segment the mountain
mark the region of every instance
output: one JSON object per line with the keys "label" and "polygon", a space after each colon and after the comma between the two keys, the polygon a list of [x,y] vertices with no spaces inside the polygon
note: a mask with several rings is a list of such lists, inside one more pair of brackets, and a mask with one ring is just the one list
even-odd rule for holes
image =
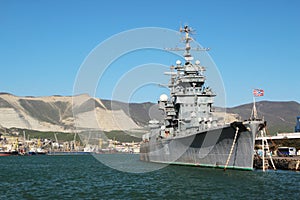
{"label": "mountain", "polygon": [[[103,100],[86,95],[70,96],[63,96],[33,97],[19,97],[6,93],[0,93],[0,127],[10,128],[14,127],[24,129],[29,129],[43,131],[47,131],[70,132],[75,130],[102,130],[106,131],[119,130],[140,130],[145,127],[150,119],[162,119],[162,114],[157,105],[151,102],[141,103],[126,103],[115,101]],[[278,102],[262,101],[256,103],[259,116],[264,118],[268,123],[268,128],[271,133],[282,132],[286,131],[290,132],[294,131],[296,116],[300,115],[300,104],[296,102]],[[252,104],[247,104],[227,109],[226,121],[233,121],[238,115],[242,119],[246,119],[250,118],[252,108]],[[220,111],[219,116],[224,115]]]}
{"label": "mountain", "polygon": [[121,109],[115,109],[113,110],[106,108],[100,99],[94,98],[87,95],[69,96],[30,97],[19,97],[6,93],[0,93],[0,126],[7,128],[12,128],[12,127],[37,130],[42,131],[49,131],[70,132],[76,128],[77,130],[100,129],[105,131],[118,130],[127,130],[140,129],[141,127],[127,114]]}

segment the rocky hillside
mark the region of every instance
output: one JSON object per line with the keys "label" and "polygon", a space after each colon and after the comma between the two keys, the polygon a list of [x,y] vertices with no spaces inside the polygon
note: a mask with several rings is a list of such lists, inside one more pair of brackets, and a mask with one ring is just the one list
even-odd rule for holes
{"label": "rocky hillside", "polygon": [[68,132],[77,129],[99,129],[107,131],[114,130],[127,130],[138,129],[141,127],[132,118],[121,109],[116,108],[112,110],[104,105],[100,99],[93,98],[86,95],[81,95],[72,97],[70,96],[30,97],[19,97],[5,93],[0,93],[0,126],[7,128],[11,128],[13,127],[43,131],[51,131]]}
{"label": "rocky hillside", "polygon": [[[116,101],[102,100],[85,95],[71,96],[28,97],[19,97],[5,93],[0,93],[0,127],[10,128],[14,127],[24,129],[30,129],[42,131],[50,131],[69,132],[75,129],[84,130],[88,129],[109,131],[114,130],[135,130],[140,129],[146,125],[150,119],[162,119],[162,113],[158,110],[157,105],[149,102],[145,103],[125,103]],[[256,104],[259,116],[264,118],[268,123],[268,128],[271,133],[282,132],[286,131],[293,132],[296,121],[296,116],[300,115],[300,104],[296,102],[275,102],[263,101]],[[235,117],[239,115],[241,119],[246,119],[250,118],[252,107],[252,103],[243,105],[227,109],[227,121],[232,121]],[[221,111],[219,114],[222,115]]]}

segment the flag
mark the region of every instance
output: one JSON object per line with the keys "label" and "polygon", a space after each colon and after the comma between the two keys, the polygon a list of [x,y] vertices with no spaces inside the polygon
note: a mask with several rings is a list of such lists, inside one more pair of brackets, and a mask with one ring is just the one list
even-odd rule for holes
{"label": "flag", "polygon": [[264,96],[264,90],[260,89],[254,89],[253,91],[253,95],[256,97]]}

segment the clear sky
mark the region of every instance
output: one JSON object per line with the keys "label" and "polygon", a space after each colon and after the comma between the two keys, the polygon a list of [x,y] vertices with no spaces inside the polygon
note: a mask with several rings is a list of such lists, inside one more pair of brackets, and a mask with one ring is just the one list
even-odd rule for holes
{"label": "clear sky", "polygon": [[[180,24],[188,24],[197,30],[196,40],[203,46],[212,48],[209,53],[216,64],[223,80],[226,92],[226,102],[229,107],[252,102],[252,88],[260,88],[265,90],[265,96],[256,100],[285,101],[300,101],[300,91],[298,82],[300,71],[299,49],[300,45],[300,0],[204,0],[181,1],[172,0],[168,1],[156,0],[147,1],[135,0],[111,0],[107,1],[83,0],[76,0],[30,1],[0,0],[0,67],[1,71],[0,86],[0,91],[11,93],[18,96],[33,96],[72,95],[75,80],[81,65],[92,50],[107,38],[124,31],[136,28],[149,27],[159,27],[177,30]],[[132,101],[147,101],[156,102],[158,97],[152,88],[145,87],[143,91],[136,94]],[[95,96],[102,98],[110,98],[108,87],[100,84]],[[171,56],[164,56],[157,59],[167,65],[174,64],[175,60],[171,60]],[[133,59],[141,61],[135,64],[142,64],[148,55],[140,53]],[[152,57],[159,56],[157,52],[149,52]],[[131,62],[124,62],[128,71]],[[111,72],[110,76],[113,80],[115,72]]]}

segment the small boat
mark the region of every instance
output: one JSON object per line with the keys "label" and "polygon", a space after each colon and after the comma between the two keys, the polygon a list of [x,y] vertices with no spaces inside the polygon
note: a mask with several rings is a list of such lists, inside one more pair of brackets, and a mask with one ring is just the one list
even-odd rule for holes
{"label": "small boat", "polygon": [[10,152],[2,151],[0,152],[0,156],[10,156],[12,154]]}
{"label": "small boat", "polygon": [[40,148],[30,148],[29,153],[28,151],[28,155],[45,155],[49,152],[47,150]]}
{"label": "small boat", "polygon": [[9,151],[5,150],[2,148],[0,148],[0,156],[5,156],[18,155],[18,151]]}

